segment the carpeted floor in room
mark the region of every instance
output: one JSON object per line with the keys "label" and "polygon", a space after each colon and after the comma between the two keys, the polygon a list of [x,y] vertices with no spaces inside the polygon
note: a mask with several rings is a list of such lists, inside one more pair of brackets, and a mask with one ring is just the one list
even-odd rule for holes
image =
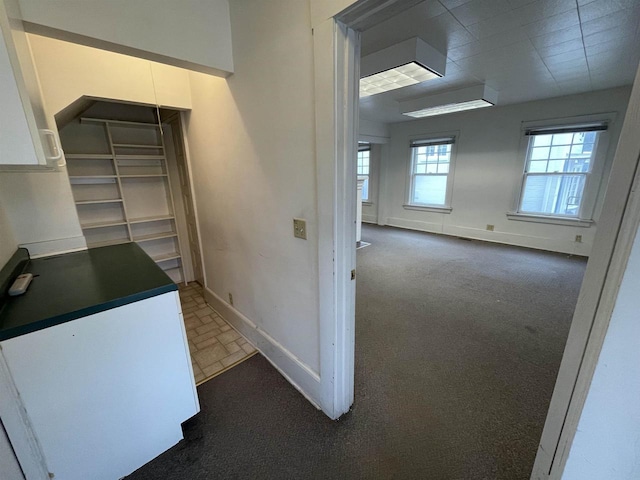
{"label": "carpeted floor in room", "polygon": [[358,251],[355,403],[351,412],[335,423],[313,408],[260,354],[198,387],[202,412],[185,424],[185,440],[127,478],[131,480],[156,479],[410,479],[448,480],[495,479],[528,480],[587,261],[582,258],[384,227],[364,225],[362,238],[372,245]]}

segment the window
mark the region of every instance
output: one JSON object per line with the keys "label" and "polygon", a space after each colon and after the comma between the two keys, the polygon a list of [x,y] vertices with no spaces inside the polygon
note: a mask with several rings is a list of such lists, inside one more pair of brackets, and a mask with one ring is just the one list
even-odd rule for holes
{"label": "window", "polygon": [[528,130],[524,133],[529,137],[521,196],[520,197],[518,212],[526,214],[580,218],[589,216],[591,212],[585,210],[585,199],[594,167],[597,148],[601,133],[607,129],[607,123],[595,123],[593,124],[566,126],[554,128],[540,128]]}
{"label": "window", "polygon": [[357,162],[357,177],[366,177],[363,186],[362,197],[362,201],[366,202],[370,201],[369,181],[370,177],[370,155],[371,147],[369,143],[359,143]]}
{"label": "window", "polygon": [[438,139],[416,140],[411,143],[411,171],[409,204],[413,206],[440,207],[448,207],[451,187],[452,151],[455,137],[448,137]]}

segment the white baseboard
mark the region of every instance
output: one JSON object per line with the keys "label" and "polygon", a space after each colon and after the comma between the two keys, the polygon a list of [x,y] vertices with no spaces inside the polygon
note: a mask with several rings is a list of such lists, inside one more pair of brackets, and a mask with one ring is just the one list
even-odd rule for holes
{"label": "white baseboard", "polygon": [[425,222],[394,217],[390,217],[385,220],[389,226],[421,231],[490,242],[517,246],[581,256],[589,256],[592,245],[591,243],[578,243],[566,240],[495,231],[488,231],[481,229],[451,225],[442,225],[438,223]]}
{"label": "white baseboard", "polygon": [[320,410],[321,387],[319,375],[278,342],[249,319],[205,286],[203,290],[206,302],[213,308],[222,315],[224,319],[249,341],[297,390],[318,409]]}
{"label": "white baseboard", "polygon": [[35,258],[48,256],[85,250],[87,249],[86,241],[84,236],[77,236],[75,237],[67,238],[20,244],[19,246],[25,248],[29,251],[30,258]]}
{"label": "white baseboard", "polygon": [[428,232],[433,233],[442,233],[442,224],[440,223],[419,221],[417,220],[410,220],[402,218],[396,217],[386,217],[385,225],[402,228],[408,229]]}
{"label": "white baseboard", "polygon": [[378,222],[377,217],[378,219],[377,215],[371,215],[362,213],[362,222],[365,223],[370,223],[377,224]]}

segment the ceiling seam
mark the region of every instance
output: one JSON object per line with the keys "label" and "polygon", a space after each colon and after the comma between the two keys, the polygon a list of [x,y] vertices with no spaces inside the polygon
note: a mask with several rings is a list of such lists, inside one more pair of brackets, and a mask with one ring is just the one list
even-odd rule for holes
{"label": "ceiling seam", "polygon": [[580,10],[580,6],[577,0],[575,0],[580,29],[581,34],[581,38],[585,60],[587,65],[587,69],[589,76],[589,82],[590,88],[593,92],[593,82],[591,76],[591,71],[585,45],[584,39],[584,35],[582,22]]}

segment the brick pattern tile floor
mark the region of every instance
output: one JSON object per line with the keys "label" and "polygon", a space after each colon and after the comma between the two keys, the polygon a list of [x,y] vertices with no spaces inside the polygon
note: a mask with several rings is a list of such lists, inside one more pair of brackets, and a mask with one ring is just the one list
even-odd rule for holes
{"label": "brick pattern tile floor", "polygon": [[226,322],[218,313],[205,303],[202,292],[202,287],[193,281],[188,286],[180,285],[179,292],[196,384],[202,383],[234,366],[250,357],[256,353],[255,348]]}

